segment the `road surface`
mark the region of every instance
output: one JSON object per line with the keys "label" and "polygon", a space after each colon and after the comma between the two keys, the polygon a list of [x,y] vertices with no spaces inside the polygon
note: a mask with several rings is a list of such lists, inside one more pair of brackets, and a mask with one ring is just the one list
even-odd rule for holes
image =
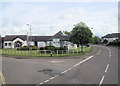
{"label": "road surface", "polygon": [[17,59],[13,58],[3,57],[2,62],[2,72],[4,76],[6,84],[35,84],[39,85],[46,84],[100,84],[98,85],[105,84],[118,84],[118,48],[116,47],[110,47],[95,45],[94,48],[96,52],[96,53],[87,56],[86,54],[85,56],[75,59],[63,59],[65,58],[57,59]]}

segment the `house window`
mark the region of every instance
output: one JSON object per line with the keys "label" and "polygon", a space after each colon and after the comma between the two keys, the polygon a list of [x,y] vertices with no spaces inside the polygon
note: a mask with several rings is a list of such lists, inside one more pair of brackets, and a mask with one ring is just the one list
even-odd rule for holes
{"label": "house window", "polygon": [[5,46],[7,46],[7,43],[5,43]]}
{"label": "house window", "polygon": [[9,43],[9,46],[11,46],[11,43]]}

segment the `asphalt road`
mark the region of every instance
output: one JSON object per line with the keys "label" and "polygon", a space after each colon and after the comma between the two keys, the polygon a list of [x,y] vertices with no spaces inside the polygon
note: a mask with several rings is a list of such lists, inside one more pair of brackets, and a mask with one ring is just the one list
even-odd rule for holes
{"label": "asphalt road", "polygon": [[4,76],[6,84],[39,84],[37,85],[46,84],[118,84],[118,48],[114,47],[98,46],[94,46],[94,50],[97,52],[91,55],[87,54],[84,56],[79,56],[79,58],[75,59],[63,59],[65,58],[57,59],[19,59],[3,57],[2,62],[2,72]]}

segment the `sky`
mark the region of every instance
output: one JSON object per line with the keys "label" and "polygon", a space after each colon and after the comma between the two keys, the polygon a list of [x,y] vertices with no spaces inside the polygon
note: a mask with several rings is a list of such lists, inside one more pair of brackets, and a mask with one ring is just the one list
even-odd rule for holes
{"label": "sky", "polygon": [[8,1],[0,3],[0,31],[2,32],[0,32],[2,36],[9,35],[18,35],[18,34],[22,35],[26,35],[29,30],[29,26],[26,25],[30,23],[32,31],[32,35],[37,35],[42,36],[49,35],[53,35],[59,31],[71,31],[75,24],[82,22],[86,23],[86,25],[94,29],[91,29],[94,35],[101,37],[105,35],[110,33],[114,33],[118,32],[118,2],[109,2],[98,2],[87,0],[86,2],[80,1],[82,2],[73,2],[75,1],[69,2],[58,2],[54,1],[50,2],[46,1],[47,2],[39,2],[31,0],[31,2],[8,2]]}

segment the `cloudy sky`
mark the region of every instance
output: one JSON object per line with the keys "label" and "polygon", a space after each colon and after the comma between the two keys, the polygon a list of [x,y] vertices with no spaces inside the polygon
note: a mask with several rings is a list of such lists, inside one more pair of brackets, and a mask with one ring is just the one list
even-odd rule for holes
{"label": "cloudy sky", "polygon": [[14,34],[27,34],[29,28],[27,25],[28,23],[31,24],[32,31],[32,35],[53,35],[57,32],[61,30],[61,31],[68,30],[66,31],[71,31],[74,26],[72,26],[82,21],[83,22],[84,22],[91,28],[93,28],[92,31],[94,34],[95,35],[100,36],[100,37],[110,33],[118,32],[118,2],[96,2],[88,0],[86,0],[90,2],[72,2],[54,2],[56,1],[48,2],[36,2],[32,0],[31,1],[33,2],[4,2],[0,3],[0,14],[3,14],[1,15],[0,16],[0,28],[2,36]]}

